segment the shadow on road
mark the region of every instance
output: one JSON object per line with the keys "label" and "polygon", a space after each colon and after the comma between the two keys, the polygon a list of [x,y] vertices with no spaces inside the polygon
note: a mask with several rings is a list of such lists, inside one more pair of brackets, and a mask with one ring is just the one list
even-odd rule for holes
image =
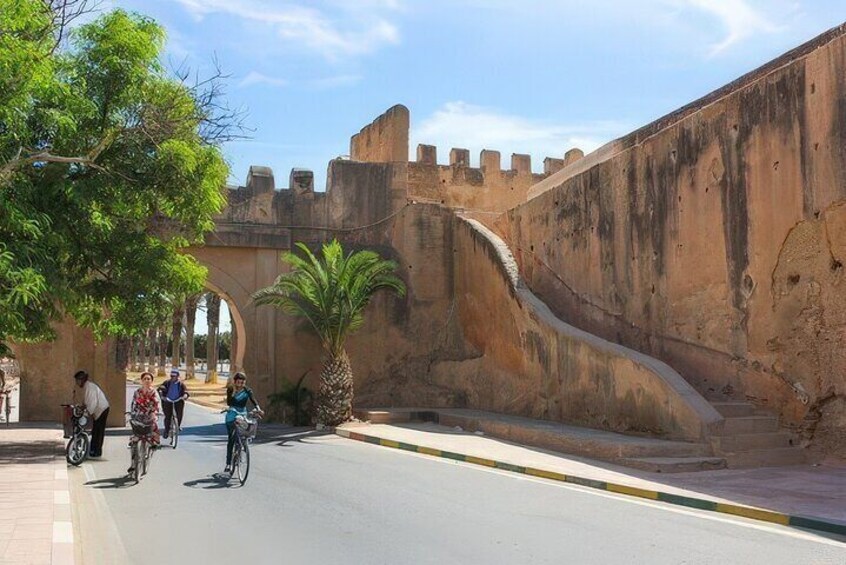
{"label": "shadow on road", "polygon": [[265,444],[274,443],[279,446],[285,446],[294,442],[309,443],[305,440],[331,435],[331,432],[315,430],[313,427],[295,427],[271,424],[262,428],[260,425],[257,437],[253,441],[254,444]]}
{"label": "shadow on road", "polygon": [[183,485],[191,488],[208,489],[236,488],[242,486],[237,483],[230,483],[230,476],[224,473],[216,473],[206,477],[185,482]]}
{"label": "shadow on road", "polygon": [[126,475],[114,478],[107,478],[89,481],[83,484],[96,489],[111,489],[124,488],[128,486],[134,486],[135,482],[134,479]]}

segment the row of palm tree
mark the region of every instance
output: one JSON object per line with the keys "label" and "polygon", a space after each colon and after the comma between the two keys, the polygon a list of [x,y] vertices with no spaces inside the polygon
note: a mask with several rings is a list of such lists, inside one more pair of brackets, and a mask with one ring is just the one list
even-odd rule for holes
{"label": "row of palm tree", "polygon": [[[206,293],[193,295],[172,300],[173,304],[173,312],[170,322],[170,327],[150,328],[144,336],[131,338],[129,344],[129,364],[132,369],[139,370],[142,366],[150,370],[157,369],[160,376],[164,373],[168,360],[168,349],[170,349],[170,366],[177,367],[181,365],[182,341],[184,337],[184,360],[187,367],[187,378],[194,378],[195,354],[195,342],[194,330],[197,308],[203,308],[207,311],[208,329],[208,337],[206,341],[206,358],[209,369],[206,375],[206,382],[213,383],[217,381],[217,365],[219,358],[219,316],[221,299],[216,293]],[[236,339],[234,325],[232,339]]]}

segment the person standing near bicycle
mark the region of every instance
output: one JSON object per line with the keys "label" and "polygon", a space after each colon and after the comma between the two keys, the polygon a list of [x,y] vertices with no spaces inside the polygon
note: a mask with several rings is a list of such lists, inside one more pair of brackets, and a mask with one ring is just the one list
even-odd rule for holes
{"label": "person standing near bicycle", "polygon": [[[154,449],[160,445],[160,436],[158,428],[157,416],[162,413],[162,404],[157,392],[153,387],[153,375],[149,372],[143,372],[140,377],[141,387],[134,392],[130,412],[132,418],[149,426],[149,431],[143,436],[139,436],[134,433],[130,439],[130,448],[136,442],[144,440]],[[127,471],[131,474],[135,467],[131,465]]]}
{"label": "person standing near bicycle", "polygon": [[225,422],[228,436],[225,473],[232,473],[232,456],[235,439],[235,421],[238,415],[247,416],[247,403],[251,402],[259,413],[263,414],[255,398],[251,389],[246,386],[246,375],[242,372],[236,372],[227,386],[226,398],[226,402],[229,408],[226,412]]}
{"label": "person standing near bicycle", "polygon": [[163,438],[167,439],[170,433],[174,410],[176,414],[177,426],[181,427],[183,418],[185,401],[189,396],[187,389],[184,384],[180,379],[180,372],[176,369],[172,369],[170,373],[170,379],[161,384],[157,389],[162,398],[165,418],[164,423],[164,431]]}
{"label": "person standing near bicycle", "polygon": [[5,371],[0,367],[0,422],[6,422],[6,417],[3,411],[4,404],[4,400],[6,396],[6,389],[7,387]]}
{"label": "person standing near bicycle", "polygon": [[101,457],[105,434],[106,424],[110,408],[109,403],[105,394],[100,387],[91,381],[87,372],[81,369],[74,374],[74,379],[77,386],[83,390],[83,403],[86,409],[93,419],[93,425],[89,455],[91,458]]}

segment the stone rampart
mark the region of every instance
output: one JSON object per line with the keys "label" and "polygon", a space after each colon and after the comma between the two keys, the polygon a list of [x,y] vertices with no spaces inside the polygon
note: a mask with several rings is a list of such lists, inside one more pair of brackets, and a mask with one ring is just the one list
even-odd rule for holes
{"label": "stone rampart", "polygon": [[384,163],[399,162],[407,162],[409,153],[409,138],[410,118],[409,109],[402,105],[395,105],[377,118],[374,122],[362,128],[360,132],[351,138],[350,147],[350,158],[355,161]]}
{"label": "stone rampart", "polygon": [[503,241],[476,220],[459,220],[456,226],[456,294],[464,337],[484,356],[487,382],[468,393],[471,407],[624,432],[648,433],[667,438],[702,441],[718,429],[723,419],[677,372],[662,362],[580,330],[561,321],[523,284],[516,262]]}
{"label": "stone rampart", "polygon": [[[484,212],[503,212],[525,201],[530,187],[544,179],[548,174],[536,174],[532,172],[530,155],[512,154],[509,169],[502,169],[500,152],[484,149],[480,155],[480,167],[470,167],[469,150],[456,148],[450,149],[450,165],[438,165],[437,160],[437,150],[434,146],[419,145],[417,149],[417,160],[408,164],[408,197],[414,201],[432,203],[452,208]],[[550,165],[551,159],[547,158],[545,165],[555,168],[555,164]]]}
{"label": "stone rampart", "polygon": [[667,361],[702,393],[716,399],[746,399],[780,411],[785,421],[828,448],[846,454],[846,303],[841,289],[846,255],[846,123],[846,24],[832,30],[725,87],[601,149],[601,160],[593,154],[551,176],[530,192],[534,198],[508,212],[498,225],[514,250],[528,284],[559,316],[576,326]]}

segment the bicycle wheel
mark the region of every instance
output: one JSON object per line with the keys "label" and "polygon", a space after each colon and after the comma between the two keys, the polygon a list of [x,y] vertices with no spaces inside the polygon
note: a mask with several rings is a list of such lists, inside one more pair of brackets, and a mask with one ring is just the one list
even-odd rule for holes
{"label": "bicycle wheel", "polygon": [[66,459],[68,463],[75,466],[79,466],[86,458],[89,450],[90,439],[87,434],[81,433],[73,436],[69,441],[66,448]]}
{"label": "bicycle wheel", "polygon": [[151,449],[146,440],[141,442],[142,444],[140,453],[142,469],[141,475],[143,476],[147,474],[149,465],[150,453]]}
{"label": "bicycle wheel", "polygon": [[180,426],[179,425],[178,420],[174,414],[173,420],[171,424],[171,430],[170,443],[172,448],[176,449],[178,444],[179,430]]}
{"label": "bicycle wheel", "polygon": [[136,484],[140,483],[141,473],[141,467],[142,463],[140,441],[136,441],[134,445],[132,450],[133,472],[133,478]]}
{"label": "bicycle wheel", "polygon": [[239,480],[241,485],[244,485],[248,476],[250,468],[250,458],[249,445],[246,441],[242,441],[239,459],[239,463],[236,469]]}

